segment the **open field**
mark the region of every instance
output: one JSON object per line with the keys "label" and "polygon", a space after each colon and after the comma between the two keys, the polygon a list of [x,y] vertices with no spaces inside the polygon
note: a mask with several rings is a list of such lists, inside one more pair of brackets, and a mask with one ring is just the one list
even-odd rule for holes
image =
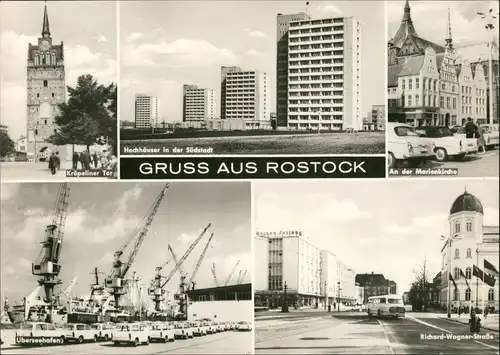
{"label": "open field", "polygon": [[[292,155],[301,154],[385,154],[385,132],[360,132],[355,134],[337,133],[308,134],[292,135],[238,136],[216,137],[184,138],[139,140],[121,140],[121,154],[129,154],[140,155],[141,153],[128,151],[136,147],[154,149],[159,149],[158,155],[187,154],[196,154],[200,155],[213,154],[238,154],[247,155],[288,154]],[[194,149],[189,148],[198,148],[198,152]],[[145,153],[151,155],[153,153]]]}

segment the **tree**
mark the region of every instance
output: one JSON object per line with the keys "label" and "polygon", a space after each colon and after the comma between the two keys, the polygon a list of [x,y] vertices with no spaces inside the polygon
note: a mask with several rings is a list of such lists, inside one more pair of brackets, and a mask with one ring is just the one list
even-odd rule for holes
{"label": "tree", "polygon": [[55,122],[58,128],[55,131],[46,141],[56,145],[75,144],[86,145],[88,150],[90,145],[95,144],[101,136],[107,137],[109,145],[112,145],[116,153],[117,119],[117,89],[114,82],[107,86],[101,85],[91,75],[88,74],[79,76],[75,89],[68,86],[69,100],[59,105],[59,110],[58,114],[55,118]]}
{"label": "tree", "polygon": [[415,280],[412,284],[409,293],[409,298],[410,302],[415,310],[420,310],[424,311],[428,309],[429,303],[429,293],[433,287],[433,283],[429,281],[428,270],[426,266],[426,259],[419,270],[414,270]]}
{"label": "tree", "polygon": [[0,131],[0,157],[4,157],[9,155],[15,151],[15,144],[6,132]]}

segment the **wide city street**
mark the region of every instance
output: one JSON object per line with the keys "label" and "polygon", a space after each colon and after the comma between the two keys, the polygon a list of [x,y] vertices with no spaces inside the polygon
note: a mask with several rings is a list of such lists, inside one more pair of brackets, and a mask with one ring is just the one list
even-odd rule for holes
{"label": "wide city street", "polygon": [[[286,316],[280,315],[276,317],[256,317],[255,354],[262,354],[394,354],[498,354],[498,331],[487,330],[483,329],[480,333],[481,339],[466,339],[458,340],[460,335],[470,336],[469,327],[465,324],[441,318],[442,315],[409,312],[406,318],[397,320],[369,319],[366,313],[357,311],[328,313],[324,311],[290,313]],[[423,339],[431,335],[443,338]]]}
{"label": "wide city street", "polygon": [[17,181],[24,181],[28,180],[39,181],[49,181],[53,180],[58,181],[67,179],[73,181],[87,180],[98,181],[107,181],[111,178],[105,177],[66,177],[66,169],[72,169],[72,163],[68,161],[62,161],[60,170],[54,175],[52,175],[48,167],[48,163],[44,162],[0,162],[0,178],[2,182]]}
{"label": "wide city street", "polygon": [[[0,348],[1,354],[110,354],[216,354],[251,354],[253,350],[253,339],[252,332],[248,332],[226,331],[226,332],[183,340],[176,340],[170,343],[151,343],[148,345],[142,345],[137,347],[115,346],[110,342],[104,343],[71,344],[69,345],[37,347],[24,348],[6,344],[11,342],[7,337],[4,345]],[[5,331],[2,331],[2,340],[5,336]]]}

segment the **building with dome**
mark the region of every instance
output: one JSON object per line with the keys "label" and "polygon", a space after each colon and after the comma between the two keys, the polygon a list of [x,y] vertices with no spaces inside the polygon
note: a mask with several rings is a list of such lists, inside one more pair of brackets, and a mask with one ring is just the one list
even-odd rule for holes
{"label": "building with dome", "polygon": [[[489,116],[488,57],[489,43],[480,43],[463,47],[453,42],[452,25],[448,9],[448,21],[443,21],[443,30],[447,30],[441,44],[434,43],[419,36],[411,16],[411,8],[408,0],[404,5],[402,21],[399,28],[388,43],[388,121],[404,122],[415,126],[430,125],[444,125],[448,126],[463,125],[469,116],[478,124],[486,123]],[[493,121],[497,123],[499,114],[498,107],[499,94],[498,75],[499,51],[498,44],[493,40],[492,50],[492,90],[494,94],[493,105]]]}
{"label": "building with dome", "polygon": [[[449,220],[449,234],[446,241],[441,249],[441,266],[438,296],[438,302],[443,305],[447,305],[448,295],[448,272],[452,269],[452,276],[457,286],[456,291],[452,282],[450,285],[451,307],[474,305],[478,307],[489,306],[499,310],[499,284],[498,279],[494,287],[490,287],[481,280],[472,275],[473,265],[484,271],[484,260],[489,261],[498,271],[499,265],[499,226],[488,226],[483,224],[484,210],[481,201],[475,196],[464,190],[464,193],[457,197],[450,208]],[[465,279],[459,271],[462,270]]]}

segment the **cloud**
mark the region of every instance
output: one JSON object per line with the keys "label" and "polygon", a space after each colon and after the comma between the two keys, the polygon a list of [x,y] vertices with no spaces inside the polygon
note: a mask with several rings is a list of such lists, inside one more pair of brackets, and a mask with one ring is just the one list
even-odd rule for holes
{"label": "cloud", "polygon": [[265,33],[257,30],[245,29],[245,31],[248,35],[249,37],[256,38],[265,38],[268,36]]}
{"label": "cloud", "polygon": [[418,217],[413,218],[411,222],[406,225],[402,225],[391,223],[386,226],[386,232],[390,235],[400,236],[411,235],[426,235],[431,231],[438,237],[441,235],[447,235],[448,225],[448,215],[443,213],[441,214],[435,214],[426,216]]}
{"label": "cloud", "polygon": [[486,207],[484,209],[483,225],[490,226],[498,226],[500,223],[500,211],[498,208]]}
{"label": "cloud", "polygon": [[0,198],[3,206],[3,203],[8,201],[12,198],[14,198],[17,194],[21,185],[16,183],[12,183],[6,184],[8,183],[4,183],[0,185],[1,190],[0,191]]}
{"label": "cloud", "polygon": [[321,3],[323,4],[316,6],[316,11],[320,12],[322,15],[329,16],[338,16],[342,15],[342,13],[338,7],[331,3]]}
{"label": "cloud", "polygon": [[227,63],[232,63],[236,57],[232,51],[224,48],[220,48],[205,40],[184,38],[171,41],[161,40],[154,43],[144,43],[137,46],[127,45],[122,49],[123,55],[123,63],[127,66],[159,66],[179,68],[184,67],[199,67],[212,66]]}
{"label": "cloud", "polygon": [[96,40],[99,43],[107,43],[108,41],[108,39],[103,35],[99,35]]}
{"label": "cloud", "polygon": [[133,42],[144,37],[144,35],[143,33],[135,32],[136,33],[132,33],[126,36],[125,40],[128,44],[129,43]]}
{"label": "cloud", "polygon": [[250,49],[245,52],[245,55],[259,57],[265,56],[268,54],[261,52],[260,52],[254,49]]}
{"label": "cloud", "polygon": [[[2,123],[8,126],[10,136],[14,141],[26,133],[26,104],[27,100],[26,79],[26,55],[29,43],[37,43],[39,36],[20,34],[12,30],[2,31],[0,38],[1,47],[10,49],[1,51],[0,60],[2,64],[1,73],[1,92],[2,98],[0,112]],[[75,86],[78,76],[87,73],[92,75],[100,82],[105,83],[116,82],[117,70],[116,60],[102,53],[94,52],[86,46],[81,44],[71,45],[65,44],[66,85]],[[102,42],[103,36],[99,36],[96,40]]]}

